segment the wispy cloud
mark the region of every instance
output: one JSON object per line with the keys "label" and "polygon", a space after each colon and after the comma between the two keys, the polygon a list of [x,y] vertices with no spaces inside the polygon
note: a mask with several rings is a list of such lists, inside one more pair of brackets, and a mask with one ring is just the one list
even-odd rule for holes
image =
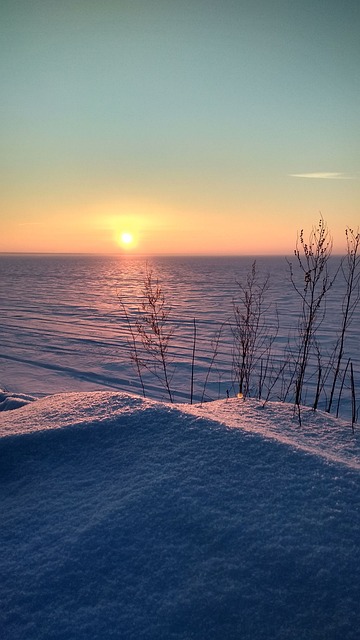
{"label": "wispy cloud", "polygon": [[291,177],[302,178],[318,179],[339,180],[344,179],[346,180],[351,179],[355,179],[352,177],[340,172],[315,172],[311,173],[290,174]]}

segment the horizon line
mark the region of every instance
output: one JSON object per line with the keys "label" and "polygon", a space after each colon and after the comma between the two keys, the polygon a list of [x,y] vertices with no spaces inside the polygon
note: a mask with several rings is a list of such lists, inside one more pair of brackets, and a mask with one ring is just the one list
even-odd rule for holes
{"label": "horizon line", "polygon": [[[59,252],[33,251],[0,251],[0,256],[20,255],[39,256],[107,256],[130,257],[182,257],[209,257],[213,258],[234,257],[284,257],[284,255],[289,255],[283,252],[279,253],[146,253],[124,252]],[[331,256],[342,256],[344,253],[332,253]],[[294,256],[294,248],[289,253]]]}

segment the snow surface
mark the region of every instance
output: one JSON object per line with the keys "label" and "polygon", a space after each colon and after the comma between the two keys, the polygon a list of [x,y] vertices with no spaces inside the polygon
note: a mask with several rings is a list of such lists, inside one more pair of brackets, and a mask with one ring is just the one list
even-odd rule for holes
{"label": "snow surface", "polygon": [[64,393],[43,398],[0,414],[0,457],[2,521],[0,534],[1,580],[0,636],[8,640],[73,640],[106,639],[187,640],[358,639],[360,626],[360,583],[359,438],[349,425],[322,413],[304,410],[301,429],[290,405],[232,399],[197,405],[169,405],[118,392]]}
{"label": "snow surface", "polygon": [[[133,359],[132,338],[118,296],[122,298],[134,328],[142,315],[138,313],[143,299],[144,275],[148,264],[163,287],[165,296],[172,309],[167,326],[171,334],[167,352],[168,371],[173,395],[177,402],[189,402],[191,394],[195,401],[219,399],[237,395],[239,388],[234,376],[233,363],[234,347],[233,304],[239,297],[239,283],[246,281],[255,257],[247,256],[186,257],[182,256],[153,257],[122,255],[105,256],[87,255],[19,255],[0,255],[0,294],[2,302],[0,310],[1,351],[0,356],[0,383],[15,392],[43,396],[60,392],[114,390],[141,394],[141,386]],[[265,397],[271,388],[271,400],[283,399],[288,384],[290,403],[292,386],[290,370],[275,382],[276,373],[289,357],[289,348],[296,351],[298,322],[301,315],[301,302],[289,280],[289,267],[284,257],[257,256],[260,280],[270,274],[265,317],[267,338],[276,335],[272,355],[266,367],[270,377],[260,385],[260,369],[253,375],[250,395],[257,398],[260,386]],[[326,314],[317,331],[317,341],[323,356],[322,366],[323,374],[339,334],[345,283],[341,275],[332,287],[326,307]],[[360,305],[354,311],[345,342],[343,365],[352,358],[357,399],[360,386]],[[158,374],[142,367],[142,375],[147,397],[167,402],[168,397]],[[317,383],[318,360],[316,355],[307,373],[303,392],[304,404],[312,405]],[[350,379],[346,374],[339,404],[340,416],[348,419],[352,413],[352,399]],[[324,394],[317,405],[323,409],[329,398],[330,374],[324,387]],[[136,348],[141,360],[151,364],[139,341]],[[262,346],[257,355],[264,366],[267,358]],[[339,266],[338,258],[332,257],[331,270]],[[196,346],[194,354],[194,318],[196,322]],[[340,391],[337,384],[334,412]],[[299,276],[302,284],[303,274],[300,269]]]}
{"label": "snow surface", "polygon": [[6,411],[18,408],[27,404],[30,402],[35,400],[35,397],[29,395],[17,393],[13,393],[5,391],[0,390],[0,411]]}

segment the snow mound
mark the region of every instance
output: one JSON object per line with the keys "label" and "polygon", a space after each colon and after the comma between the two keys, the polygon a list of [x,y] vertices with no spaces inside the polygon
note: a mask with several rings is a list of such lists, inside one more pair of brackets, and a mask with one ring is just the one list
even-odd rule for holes
{"label": "snow mound", "polygon": [[241,428],[254,433],[258,433],[263,436],[323,457],[330,461],[341,463],[360,469],[360,439],[358,431],[353,432],[351,424],[322,411],[314,411],[307,407],[301,407],[301,427],[293,405],[280,402],[269,402],[265,404],[261,401],[249,399],[245,401],[234,398],[206,403],[201,405],[182,405],[184,411],[196,416],[217,421],[231,428]]}
{"label": "snow mound", "polygon": [[0,416],[0,437],[29,434],[39,431],[53,430],[66,427],[89,426],[101,423],[117,423],[119,418],[124,414],[129,413],[133,414],[139,411],[143,411],[152,407],[157,407],[165,412],[172,410],[171,406],[151,400],[144,399],[136,395],[120,392],[97,391],[99,392],[85,392],[61,393],[39,399],[35,402],[14,413],[4,416]]}
{"label": "snow mound", "polygon": [[[187,407],[171,406],[117,392],[52,395],[0,416],[0,498],[3,512],[0,542],[2,577],[0,585],[0,631],[6,640],[222,640],[357,639],[360,626],[359,472],[355,465],[318,455],[297,444],[295,437],[288,443],[280,438],[281,425],[289,421],[289,415],[274,404],[260,411],[255,403]],[[267,434],[261,433],[268,423],[273,425]],[[287,430],[297,432],[293,422]],[[320,427],[326,417],[317,417]]]}
{"label": "snow mound", "polygon": [[0,389],[0,411],[6,411],[16,409],[22,406],[26,405],[35,400],[33,396],[22,394],[18,394],[5,391]]}

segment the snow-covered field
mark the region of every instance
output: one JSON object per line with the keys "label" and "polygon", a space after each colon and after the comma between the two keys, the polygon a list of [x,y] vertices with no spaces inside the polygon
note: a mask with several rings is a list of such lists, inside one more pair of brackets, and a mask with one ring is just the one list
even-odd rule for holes
{"label": "snow-covered field", "polygon": [[348,423],[304,409],[301,429],[290,405],[233,399],[197,405],[169,405],[118,392],[62,393],[36,400],[4,393],[0,399],[15,410],[0,412],[1,501],[2,511],[0,546],[1,568],[1,637],[10,640],[90,640],[115,638],[121,640],[241,640],[356,640],[360,633],[360,582],[359,439]]}
{"label": "snow-covered field", "polygon": [[[207,380],[214,336],[221,322],[228,322],[236,281],[245,275],[251,260],[238,258],[158,259],[152,265],[166,286],[174,311],[171,351],[171,381],[178,404],[166,405],[164,391],[156,378],[146,377],[147,400],[128,392],[140,390],[131,362],[125,324],[116,295],[119,289],[134,313],[140,300],[145,260],[95,256],[1,256],[2,281],[0,377],[0,406],[0,497],[2,512],[0,535],[0,639],[19,640],[358,640],[360,625],[360,521],[359,498],[360,448],[357,422],[352,432],[349,389],[344,389],[344,421],[303,407],[301,428],[290,404],[225,398],[236,394],[231,368],[231,326],[224,328],[219,355]],[[286,279],[286,264],[282,258],[261,259],[259,267],[272,273],[271,295],[279,311],[278,357],[298,321],[298,310]],[[342,289],[338,287],[328,305],[328,316],[319,336],[326,353],[330,350],[338,328]],[[359,309],[346,341],[346,357],[353,358],[358,392]],[[214,401],[188,405],[189,400],[194,316],[197,320],[194,397]],[[268,311],[266,319],[270,332],[275,318]]]}
{"label": "snow-covered field", "polygon": [[[0,353],[0,386],[21,394],[46,395],[63,391],[116,390],[141,393],[139,379],[132,363],[128,327],[116,294],[121,293],[134,323],[142,297],[146,259],[138,256],[1,255],[0,260],[0,296],[2,300],[0,311],[1,348]],[[172,333],[169,345],[169,372],[175,401],[189,401],[190,396],[193,343],[193,319],[198,323],[194,365],[194,398],[210,400],[226,398],[227,390],[233,397],[238,391],[232,370],[233,340],[232,328],[233,300],[238,294],[238,282],[244,282],[254,257],[163,257],[150,259],[149,265],[162,284],[168,302],[172,307],[169,329]],[[270,274],[269,290],[267,294],[265,321],[267,334],[272,336],[278,321],[279,329],[274,345],[274,370],[283,363],[288,342],[292,348],[296,343],[296,332],[299,319],[299,301],[289,281],[289,269],[284,257],[263,257],[256,258],[260,277]],[[322,346],[324,371],[341,322],[341,310],[344,285],[340,277],[327,302],[327,315],[318,331],[318,340]],[[351,358],[357,387],[360,383],[359,343],[360,339],[360,305],[355,313],[347,334],[343,365]],[[143,369],[146,395],[157,400],[169,399],[158,378]],[[347,374],[342,394],[340,416],[351,416],[351,393]],[[317,381],[316,371],[308,371],[304,401],[310,404]],[[222,329],[217,356],[209,373],[217,332]],[[278,389],[274,387],[271,399],[279,399]],[[251,396],[257,394],[258,386],[256,378]]]}

